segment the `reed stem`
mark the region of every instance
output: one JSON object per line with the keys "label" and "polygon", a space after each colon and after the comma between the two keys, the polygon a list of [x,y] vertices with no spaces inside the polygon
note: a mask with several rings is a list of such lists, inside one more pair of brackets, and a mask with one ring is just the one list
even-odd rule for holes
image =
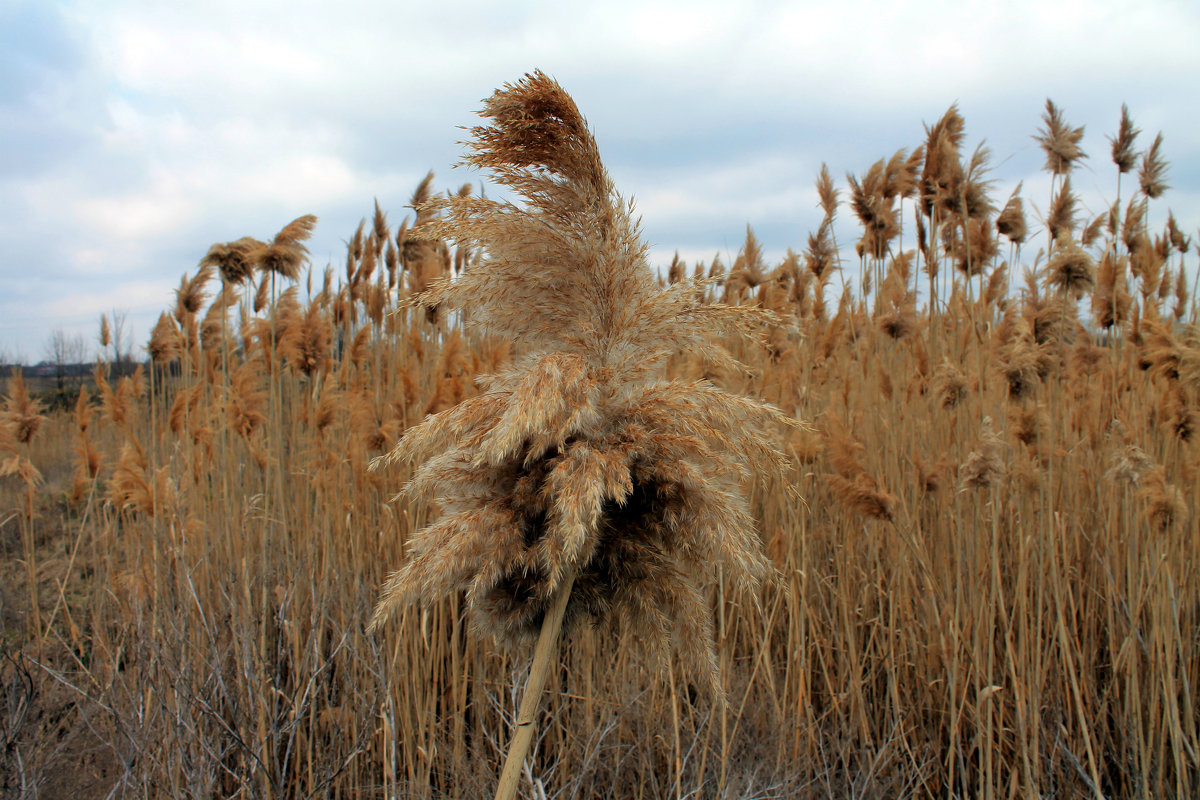
{"label": "reed stem", "polygon": [[511,800],[515,797],[523,765],[533,737],[535,717],[539,708],[544,684],[553,660],[565,611],[575,578],[575,571],[572,567],[563,578],[546,612],[535,648],[532,662],[518,714],[516,727],[497,788],[495,800]]}

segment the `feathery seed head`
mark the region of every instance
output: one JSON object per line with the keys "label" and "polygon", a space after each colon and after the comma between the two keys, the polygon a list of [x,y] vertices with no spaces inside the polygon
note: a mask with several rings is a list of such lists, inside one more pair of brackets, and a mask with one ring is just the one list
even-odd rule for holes
{"label": "feathery seed head", "polygon": [[1042,148],[1046,156],[1045,169],[1055,175],[1067,175],[1078,161],[1088,156],[1078,147],[1084,133],[1084,127],[1073,128],[1066,122],[1062,111],[1051,100],[1047,99],[1043,120],[1046,126],[1033,137]]}
{"label": "feathery seed head", "polygon": [[200,267],[215,267],[219,272],[224,282],[230,284],[241,284],[253,273],[254,263],[250,255],[260,248],[266,247],[264,243],[251,237],[244,237],[235,241],[215,244],[211,246],[208,252],[200,262]]}
{"label": "feathery seed head", "polygon": [[1182,530],[1189,517],[1187,502],[1183,493],[1167,480],[1166,471],[1163,466],[1156,466],[1141,478],[1139,495],[1145,504],[1144,515],[1154,528],[1163,532]]}
{"label": "feathery seed head", "polygon": [[816,187],[819,199],[819,205],[823,211],[825,218],[832,220],[836,215],[838,203],[838,191],[834,186],[827,164],[823,163],[816,182]]}
{"label": "feathery seed head", "polygon": [[960,158],[960,151],[965,135],[965,122],[954,103],[933,127],[926,126],[926,142],[924,146],[925,159],[920,182],[920,194],[923,213],[927,216],[931,215],[935,207],[952,213],[958,210],[964,174]]}
{"label": "feathery seed head", "polygon": [[1058,248],[1048,263],[1045,280],[1048,285],[1077,299],[1081,297],[1095,285],[1095,271],[1093,259],[1085,250],[1072,242]]}
{"label": "feathery seed head", "polygon": [[1122,324],[1128,316],[1132,300],[1127,287],[1126,273],[1128,259],[1124,256],[1118,257],[1110,247],[1103,255],[1098,265],[1095,290],[1092,297],[1092,311],[1097,324],[1106,329]]}
{"label": "feathery seed head", "polygon": [[1072,189],[1068,175],[1052,198],[1049,212],[1047,216],[1047,226],[1050,231],[1052,243],[1057,243],[1072,236],[1076,225],[1075,213],[1076,207],[1076,197]]}
{"label": "feathery seed head", "polygon": [[1136,155],[1134,149],[1135,140],[1141,131],[1135,127],[1129,113],[1127,105],[1122,104],[1121,115],[1117,137],[1109,137],[1112,159],[1120,174],[1132,171],[1136,164]]}
{"label": "feathery seed head", "polygon": [[951,408],[958,405],[968,394],[968,382],[965,374],[947,358],[943,357],[943,361],[934,373],[934,385],[935,395],[943,408]]}
{"label": "feathery seed head", "polygon": [[195,315],[203,305],[206,295],[204,291],[205,284],[212,278],[214,269],[212,265],[202,263],[196,274],[190,278],[185,273],[181,278],[180,286],[176,291],[175,318],[181,323],[186,319]]}
{"label": "feathery seed head", "polygon": [[996,220],[996,226],[998,233],[1006,237],[1014,244],[1022,244],[1026,237],[1027,231],[1022,199],[1019,194],[1023,184],[1019,183],[1013,192]]}
{"label": "feathery seed head", "polygon": [[464,589],[477,625],[506,642],[536,634],[550,598],[567,575],[576,575],[566,619],[631,620],[677,645],[701,672],[712,676],[711,620],[699,590],[714,559],[743,581],[757,582],[767,568],[739,482],[751,474],[783,467],[772,433],[785,418],[770,406],[726,393],[708,383],[666,381],[666,361],[677,348],[703,353],[719,363],[736,363],[709,338],[712,331],[745,332],[765,319],[762,310],[702,303],[690,279],[661,289],[649,265],[632,208],[615,192],[593,137],[570,96],[542,72],[536,72],[498,91],[483,104],[488,124],[474,128],[465,163],[486,170],[525,200],[523,207],[464,195],[427,200],[429,234],[482,251],[482,261],[453,280],[440,278],[413,303],[470,309],[469,324],[511,337],[525,355],[514,364],[481,382],[485,390],[412,427],[376,467],[399,461],[421,461],[405,493],[437,500],[443,516],[416,536],[409,560],[387,580],[373,623],[406,601]]}
{"label": "feathery seed head", "polygon": [[31,397],[23,377],[23,370],[18,368],[13,371],[10,386],[10,393],[5,402],[3,419],[16,442],[23,444],[29,444],[37,433],[46,418],[42,413],[43,408],[40,402]]}
{"label": "feathery seed head", "polygon": [[959,490],[963,491],[969,488],[986,488],[993,485],[1004,476],[1004,464],[1001,457],[1003,442],[995,431],[990,417],[984,417],[979,439],[976,445],[959,468]]}
{"label": "feathery seed head", "polygon": [[1144,154],[1138,174],[1140,189],[1145,196],[1152,199],[1161,196],[1170,186],[1165,182],[1168,165],[1160,150],[1163,138],[1160,132],[1151,146]]}
{"label": "feathery seed head", "polygon": [[263,273],[275,273],[286,279],[295,280],[299,277],[301,268],[306,261],[309,251],[303,243],[310,238],[318,219],[312,215],[306,215],[293,220],[278,233],[270,244],[262,244],[248,251],[246,259]]}

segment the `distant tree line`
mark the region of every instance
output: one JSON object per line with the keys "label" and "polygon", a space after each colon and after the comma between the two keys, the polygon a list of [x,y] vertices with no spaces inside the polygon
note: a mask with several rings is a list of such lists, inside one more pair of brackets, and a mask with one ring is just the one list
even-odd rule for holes
{"label": "distant tree line", "polygon": [[140,363],[133,354],[133,333],[125,312],[114,312],[110,315],[102,315],[98,351],[82,333],[69,333],[62,328],[55,328],[45,340],[41,361],[32,365],[22,364],[23,359],[4,349],[0,349],[0,378],[10,378],[15,370],[20,369],[25,378],[41,380],[41,399],[51,407],[61,407],[74,403],[80,389],[92,376],[97,361],[106,362],[110,375],[120,376],[132,373]]}

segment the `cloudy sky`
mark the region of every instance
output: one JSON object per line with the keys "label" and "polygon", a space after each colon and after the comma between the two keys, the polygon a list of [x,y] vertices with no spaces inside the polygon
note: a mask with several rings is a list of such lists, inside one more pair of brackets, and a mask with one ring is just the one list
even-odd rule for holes
{"label": "cloudy sky", "polygon": [[321,219],[311,247],[315,269],[344,262],[344,243],[376,199],[398,225],[415,184],[431,168],[441,190],[481,179],[453,166],[482,97],[536,67],[559,79],[588,117],[619,189],[636,199],[655,263],[666,264],[676,249],[688,260],[735,256],[749,222],[773,258],[802,243],[819,221],[812,181],[824,161],[838,178],[922,140],[922,132],[956,100],[966,119],[969,147],[984,139],[993,151],[999,200],[1021,179],[1027,202],[1044,209],[1049,190],[1033,135],[1048,96],[1087,131],[1082,145],[1091,158],[1073,180],[1096,212],[1117,190],[1106,137],[1115,133],[1122,102],[1128,104],[1146,145],[1162,130],[1172,187],[1154,213],[1163,220],[1169,205],[1188,233],[1200,227],[1200,5],[1191,0],[1011,0],[1007,2],[677,2],[411,2],[214,0],[178,4],[127,0],[0,0],[0,355],[38,362],[55,327],[95,339],[102,311],[126,312],[141,345],[179,280],[213,243],[250,235],[265,239],[294,217],[311,212]]}

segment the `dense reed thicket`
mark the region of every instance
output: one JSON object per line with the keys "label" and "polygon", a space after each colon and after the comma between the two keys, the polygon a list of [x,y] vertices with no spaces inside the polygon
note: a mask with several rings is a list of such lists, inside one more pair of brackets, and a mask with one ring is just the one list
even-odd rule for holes
{"label": "dense reed thicket", "polygon": [[[1167,185],[1160,138],[1145,148],[1126,112],[1112,141],[1112,206],[1094,219],[1084,216],[1070,176],[1083,158],[1079,132],[1048,102],[1038,135],[1053,181],[1044,219],[1031,219],[1019,189],[1002,203],[988,182],[986,150],[967,151],[964,121],[953,107],[925,131],[924,140],[836,186],[827,169],[817,179],[824,220],[800,251],[768,264],[751,231],[733,265],[672,263],[661,291],[774,312],[759,332],[764,343],[724,342],[747,371],[694,347],[671,354],[668,374],[768,401],[808,427],[779,429],[791,472],[745,489],[776,577],[757,588],[737,587],[718,567],[701,591],[712,616],[725,705],[696,690],[687,671],[631,644],[641,631],[580,628],[566,642],[522,789],[528,797],[1193,797],[1200,794],[1197,686],[1200,667],[1200,341],[1194,297],[1195,251],[1171,216],[1164,231],[1150,227]],[[301,217],[268,242],[245,238],[210,248],[154,331],[145,370],[112,382],[99,366],[96,397],[82,394],[73,419],[43,417],[18,380],[9,386],[0,438],[6,571],[15,580],[4,601],[28,612],[5,618],[5,788],[19,791],[60,766],[72,725],[98,740],[93,768],[118,794],[175,797],[473,797],[490,793],[508,734],[524,651],[499,649],[472,631],[462,595],[400,610],[374,634],[366,632],[379,587],[438,508],[394,495],[413,475],[405,461],[367,468],[427,416],[481,396],[493,376],[524,356],[522,344],[462,327],[464,311],[408,299],[441,280],[488,269],[488,253],[440,237],[430,175],[411,198],[416,217],[394,229],[380,207],[350,238],[344,271],[306,272],[304,242],[316,220]],[[64,698],[55,718],[28,711],[57,692]],[[858,257],[842,258],[838,231]]]}

